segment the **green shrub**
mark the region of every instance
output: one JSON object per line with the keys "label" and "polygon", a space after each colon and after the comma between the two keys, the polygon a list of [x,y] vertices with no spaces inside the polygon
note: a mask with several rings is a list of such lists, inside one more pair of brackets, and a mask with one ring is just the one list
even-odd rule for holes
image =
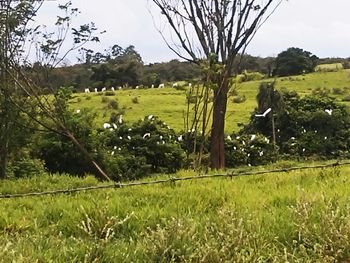
{"label": "green shrub", "polygon": [[125,123],[119,124],[113,129],[100,130],[97,141],[101,143],[101,147],[105,149],[104,162],[105,167],[112,174],[114,179],[118,180],[127,179],[135,179],[153,173],[172,173],[183,167],[185,158],[184,152],[177,141],[177,137],[174,131],[156,117],[149,116],[140,121],[130,126]]}
{"label": "green shrub", "polygon": [[237,96],[233,97],[232,101],[234,102],[232,103],[238,103],[236,104],[243,103],[247,100],[244,94],[243,96],[239,95],[239,96]]}
{"label": "green shrub", "polygon": [[335,95],[341,95],[345,93],[345,90],[341,88],[337,87],[332,89],[332,93]]}
{"label": "green shrub", "polygon": [[348,95],[344,96],[345,97],[341,100],[345,102],[346,102],[350,101],[350,95]]}
{"label": "green shrub", "polygon": [[[280,150],[280,154],[285,154],[289,156],[298,156],[324,158],[334,158],[343,157],[347,158],[350,154],[349,152],[350,146],[350,120],[349,115],[345,106],[337,103],[334,98],[326,97],[305,96],[301,98],[297,95],[290,93],[283,93],[284,106],[280,110],[275,112],[276,139]],[[256,118],[254,112],[251,117],[251,122],[241,132],[242,134],[251,133],[260,133],[271,138],[272,131],[270,118]]]}
{"label": "green shrub", "polygon": [[109,103],[110,101],[110,99],[108,97],[104,96],[101,97],[101,102],[104,103]]}
{"label": "green shrub", "polygon": [[117,94],[113,91],[107,90],[109,91],[105,91],[104,94],[104,96],[114,96]]}
{"label": "green shrub", "polygon": [[238,75],[236,79],[237,83],[240,83],[250,81],[254,81],[261,80],[265,78],[265,75],[259,72],[252,72],[244,71],[242,74]]}
{"label": "green shrub", "polygon": [[234,135],[228,135],[225,141],[225,155],[226,163],[227,167],[235,167],[241,165],[261,165],[270,163],[275,162],[278,158],[278,147],[276,147],[271,143],[269,139],[264,136],[259,134],[246,135],[238,136]]}
{"label": "green shrub", "polygon": [[118,110],[119,108],[119,104],[117,100],[110,100],[108,103],[108,108],[111,109]]}
{"label": "green shrub", "polygon": [[139,102],[139,101],[138,97],[133,97],[131,101],[133,102],[131,103],[138,104]]}
{"label": "green shrub", "polygon": [[312,91],[312,95],[317,96],[324,97],[328,97],[330,93],[330,90],[327,88],[321,88],[319,87],[313,90]]}
{"label": "green shrub", "polygon": [[21,158],[13,160],[9,163],[7,174],[11,177],[21,178],[26,177],[40,176],[46,172],[43,161],[29,156],[28,152],[25,154],[21,154]]}

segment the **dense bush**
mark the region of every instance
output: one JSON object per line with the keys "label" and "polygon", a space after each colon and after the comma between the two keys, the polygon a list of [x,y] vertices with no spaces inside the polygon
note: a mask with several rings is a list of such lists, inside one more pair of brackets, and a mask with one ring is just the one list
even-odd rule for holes
{"label": "dense bush", "polygon": [[32,157],[29,152],[28,149],[21,150],[21,154],[17,155],[17,158],[11,159],[7,168],[7,173],[8,177],[14,177],[19,178],[37,176],[44,174],[46,171],[44,167],[44,162],[41,160]]}
{"label": "dense bush", "polygon": [[[76,175],[82,175],[86,173],[96,173],[90,163],[71,141],[68,137],[62,135],[54,132],[47,132],[40,135],[37,139],[37,145],[35,149],[37,157],[45,162],[46,168],[51,172],[69,173]],[[88,152],[93,153],[94,149],[93,121],[95,117],[95,114],[86,110],[81,110],[80,114],[76,113],[70,112],[70,116],[66,123],[67,126],[77,139],[85,148]]]}
{"label": "dense bush", "polygon": [[[284,107],[275,113],[275,117],[277,139],[277,143],[280,148],[280,153],[295,156],[314,156],[332,158],[349,156],[350,140],[350,118],[345,106],[339,104],[332,98],[325,96],[320,97],[308,96],[301,98],[295,93],[285,92],[283,96],[284,103]],[[270,118],[256,118],[253,112],[250,123],[240,133],[260,133],[271,138],[272,129]]]}
{"label": "dense bush", "polygon": [[299,48],[292,47],[287,49],[287,50],[280,53],[277,57],[275,61],[275,65],[276,67],[273,73],[276,76],[282,76],[299,75],[305,73],[313,72],[318,60],[317,56],[313,55],[309,52]]}
{"label": "dense bush", "polygon": [[106,167],[110,174],[117,180],[123,179],[138,178],[146,175],[150,173],[161,173],[159,172],[170,173],[175,172],[184,166],[185,158],[184,152],[177,141],[177,137],[174,131],[156,117],[151,115],[132,125],[124,123],[112,124],[110,129],[100,130],[98,136],[98,140],[107,151],[109,157],[105,157],[107,161],[105,161]]}
{"label": "dense bush", "polygon": [[245,70],[243,73],[237,76],[236,80],[238,83],[251,81],[255,81],[264,79],[265,75],[259,72],[249,72]]}
{"label": "dense bush", "polygon": [[278,149],[271,143],[269,139],[264,136],[259,134],[246,135],[238,136],[234,135],[228,135],[225,141],[225,155],[226,163],[227,167],[235,167],[241,165],[260,165],[270,163],[276,161],[278,157]]}

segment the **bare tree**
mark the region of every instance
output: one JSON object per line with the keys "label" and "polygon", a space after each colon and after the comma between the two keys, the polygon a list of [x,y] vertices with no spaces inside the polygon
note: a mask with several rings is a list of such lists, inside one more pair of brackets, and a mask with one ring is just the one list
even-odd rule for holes
{"label": "bare tree", "polygon": [[226,111],[228,94],[230,87],[230,79],[234,70],[234,61],[239,53],[244,53],[245,48],[250,42],[258,30],[268,17],[273,13],[283,0],[151,0],[161,11],[161,13],[166,20],[171,29],[172,34],[171,39],[176,39],[178,44],[169,42],[163,31],[162,35],[170,49],[174,51],[179,57],[198,64],[205,59],[215,74],[211,74],[210,79],[214,94],[212,114],[211,145],[211,167],[214,169],[220,169],[225,167],[224,132]]}

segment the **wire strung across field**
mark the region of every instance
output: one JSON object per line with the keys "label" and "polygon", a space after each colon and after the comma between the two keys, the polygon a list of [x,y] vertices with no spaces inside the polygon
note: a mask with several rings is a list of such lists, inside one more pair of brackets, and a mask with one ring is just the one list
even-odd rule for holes
{"label": "wire strung across field", "polygon": [[152,185],[168,183],[174,183],[180,181],[185,181],[194,180],[215,178],[222,177],[227,177],[231,178],[240,176],[257,175],[272,173],[290,172],[292,171],[312,169],[320,169],[350,165],[350,161],[343,162],[338,162],[322,165],[307,166],[284,168],[272,170],[255,171],[245,171],[228,173],[224,174],[204,175],[184,177],[172,177],[168,179],[159,180],[153,181],[145,181],[126,183],[116,183],[104,185],[84,187],[68,189],[61,189],[49,191],[37,192],[22,193],[14,194],[1,194],[0,199],[6,199],[26,197],[37,196],[53,195],[62,194],[67,194],[81,192],[106,189],[131,187],[138,186]]}

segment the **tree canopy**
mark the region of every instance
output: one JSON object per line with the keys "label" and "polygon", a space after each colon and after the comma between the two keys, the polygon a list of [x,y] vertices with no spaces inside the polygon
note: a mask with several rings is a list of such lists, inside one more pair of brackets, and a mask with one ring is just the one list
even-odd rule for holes
{"label": "tree canopy", "polygon": [[292,47],[284,51],[279,54],[278,55],[275,61],[275,65],[274,76],[285,76],[296,75],[313,72],[316,65],[318,61],[318,57],[314,55],[310,52],[299,48]]}

